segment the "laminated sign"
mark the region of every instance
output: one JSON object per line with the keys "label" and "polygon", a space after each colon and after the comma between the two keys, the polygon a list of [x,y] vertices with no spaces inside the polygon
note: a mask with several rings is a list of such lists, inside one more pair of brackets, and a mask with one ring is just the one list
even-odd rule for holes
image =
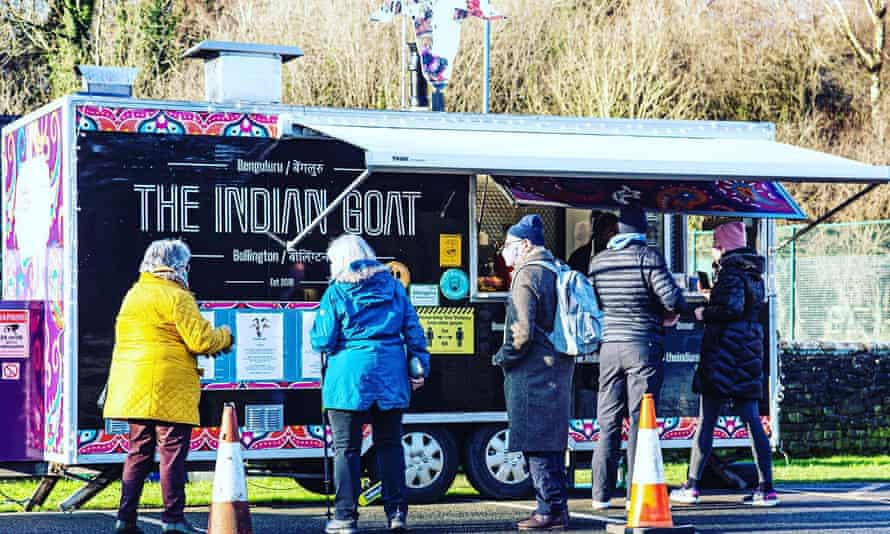
{"label": "laminated sign", "polygon": [[5,311],[0,311],[0,357],[9,358],[27,358],[29,355],[29,345],[30,341],[29,336],[29,315],[27,310],[7,310]]}
{"label": "laminated sign", "polygon": [[462,246],[462,236],[459,234],[440,234],[440,267],[460,267],[462,264],[461,252]]}
{"label": "laminated sign", "polygon": [[474,308],[454,308],[440,307],[438,308],[418,308],[418,316],[426,338],[429,352],[433,354],[463,354],[470,355],[474,354]]}

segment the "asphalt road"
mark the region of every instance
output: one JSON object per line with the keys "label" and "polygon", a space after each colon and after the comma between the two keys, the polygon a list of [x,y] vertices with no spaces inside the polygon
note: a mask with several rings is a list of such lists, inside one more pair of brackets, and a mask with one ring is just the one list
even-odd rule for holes
{"label": "asphalt road", "polygon": [[[749,532],[792,533],[890,533],[890,484],[837,484],[825,486],[791,486],[780,488],[781,506],[771,509],[753,509],[741,503],[742,494],[706,495],[702,503],[696,507],[675,506],[673,512],[675,524],[692,524],[701,533],[745,533]],[[409,517],[413,531],[420,533],[514,533],[513,524],[528,515],[533,506],[531,501],[497,502],[465,499],[448,501],[434,505],[412,507]],[[0,534],[88,534],[113,532],[114,512],[77,512],[72,514],[53,513],[15,514],[0,514]],[[282,534],[322,532],[325,508],[317,505],[280,507],[259,506],[252,509],[253,529],[256,534]],[[622,510],[612,510],[602,514],[593,513],[586,498],[576,498],[571,500],[572,532],[603,533],[605,521],[622,522]],[[364,508],[360,526],[367,533],[383,533],[385,524],[381,507]],[[158,512],[149,512],[142,515],[142,526],[147,534],[159,534],[161,530]],[[206,526],[207,514],[203,508],[189,512],[189,519],[197,526]]]}

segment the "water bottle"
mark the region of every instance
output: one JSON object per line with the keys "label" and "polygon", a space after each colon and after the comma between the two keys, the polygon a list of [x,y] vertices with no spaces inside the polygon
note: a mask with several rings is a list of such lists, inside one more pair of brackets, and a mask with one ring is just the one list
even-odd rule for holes
{"label": "water bottle", "polygon": [[425,377],[425,372],[424,367],[420,359],[416,356],[410,358],[408,366],[409,367],[408,371],[410,377],[416,379]]}
{"label": "water bottle", "polygon": [[382,482],[378,481],[368,487],[359,495],[358,500],[359,505],[364,506],[370,505],[382,496]]}

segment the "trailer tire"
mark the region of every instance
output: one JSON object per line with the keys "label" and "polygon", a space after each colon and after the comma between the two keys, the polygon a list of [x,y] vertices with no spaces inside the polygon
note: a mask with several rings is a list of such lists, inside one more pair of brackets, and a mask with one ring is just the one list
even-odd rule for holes
{"label": "trailer tire", "polygon": [[[300,487],[308,491],[321,495],[325,495],[325,481],[322,479],[307,479],[296,478],[294,479]],[[335,493],[335,489],[333,479],[333,475],[331,473],[330,488],[327,494],[332,495]]]}
{"label": "trailer tire", "polygon": [[520,453],[510,454],[506,453],[507,434],[508,430],[502,425],[486,425],[474,431],[465,444],[463,466],[470,484],[485,497],[500,500],[525,498],[533,494],[533,488],[524,457]]}
{"label": "trailer tire", "polygon": [[446,428],[427,426],[410,426],[404,428],[402,440],[405,458],[406,472],[406,492],[409,503],[416,504],[426,504],[435,502],[445,495],[456,477],[459,463],[459,449],[451,432]]}

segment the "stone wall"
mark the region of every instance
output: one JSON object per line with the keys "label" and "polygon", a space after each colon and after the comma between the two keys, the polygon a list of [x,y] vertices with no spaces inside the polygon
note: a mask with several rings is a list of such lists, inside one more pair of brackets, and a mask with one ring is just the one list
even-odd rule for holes
{"label": "stone wall", "polygon": [[781,407],[781,439],[784,449],[793,457],[850,454],[890,454],[890,346],[853,344],[843,345],[821,343],[784,345],[780,349],[784,391]]}

